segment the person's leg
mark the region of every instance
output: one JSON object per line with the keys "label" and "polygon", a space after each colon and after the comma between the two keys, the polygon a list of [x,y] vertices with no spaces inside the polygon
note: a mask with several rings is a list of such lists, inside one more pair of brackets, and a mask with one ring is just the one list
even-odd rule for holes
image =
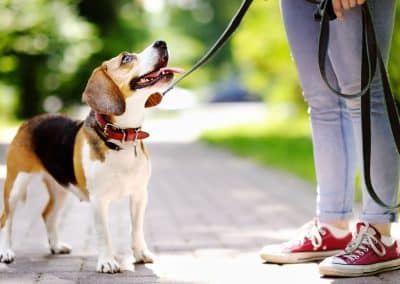
{"label": "person's leg", "polygon": [[[314,156],[318,184],[317,207],[317,221],[309,223],[295,238],[282,244],[265,246],[261,251],[261,258],[268,262],[283,263],[295,263],[322,259],[328,256],[333,255],[343,250],[351,240],[351,235],[348,230],[349,220],[352,216],[353,190],[353,184],[355,173],[355,154],[352,130],[351,118],[343,100],[333,95],[321,79],[317,59],[317,44],[319,24],[314,21],[313,14],[315,6],[304,1],[282,0],[282,13],[289,42],[298,72],[305,99],[308,103],[312,128],[312,133]],[[330,67],[329,78],[335,82],[336,78]]]}
{"label": "person's leg", "polygon": [[[378,195],[388,204],[395,204],[399,177],[399,157],[395,146],[385,108],[380,76],[377,72],[371,88],[371,125],[372,129],[371,178]],[[361,40],[361,17],[360,8],[347,11],[344,22],[336,21],[332,23],[331,37],[332,47],[329,53],[342,93],[354,93],[360,90]],[[389,52],[393,27],[394,15],[396,0],[381,1],[377,0],[372,0],[368,2],[373,19],[377,37],[383,57],[387,62]],[[363,209],[360,219],[373,224],[385,235],[390,235],[390,222],[394,222],[397,218],[397,210],[388,210],[375,203],[366,191],[363,182]],[[362,149],[360,105],[360,99],[346,100],[351,113],[354,127],[359,167],[363,170],[362,159]]]}
{"label": "person's leg", "polygon": [[[304,1],[281,0],[282,12],[285,26],[292,54],[296,64],[304,97],[308,104],[311,123],[315,166],[318,185],[317,208],[317,215],[319,220],[332,223],[345,228],[352,215],[352,210],[354,191],[354,181],[356,169],[356,160],[351,119],[343,100],[332,94],[321,78],[318,65],[317,44],[319,29],[319,23],[314,20],[313,15],[315,6]],[[336,76],[329,67],[328,76],[331,82],[336,82]]]}
{"label": "person's leg", "polygon": [[[320,272],[325,275],[338,276],[356,276],[367,275],[400,268],[400,245],[390,237],[390,223],[397,219],[397,210],[388,210],[377,205],[364,189],[363,194],[363,210],[360,218],[363,222],[357,224],[354,238],[343,253],[326,259],[318,265]],[[383,100],[382,86],[378,74],[373,83],[371,90],[371,117],[372,131],[371,178],[377,193],[383,201],[389,204],[395,204],[398,184],[399,158],[392,136]],[[346,13],[344,22],[332,22],[331,40],[333,44],[329,55],[342,91],[346,93],[353,93],[360,90],[360,75],[352,76],[360,73],[361,49],[361,18],[360,9],[356,8]],[[378,41],[385,60],[387,60],[388,56],[393,26],[395,6],[395,0],[370,0],[368,2],[373,18]],[[362,147],[360,109],[360,99],[352,99],[346,101],[351,112],[354,126],[358,158],[362,169]]]}

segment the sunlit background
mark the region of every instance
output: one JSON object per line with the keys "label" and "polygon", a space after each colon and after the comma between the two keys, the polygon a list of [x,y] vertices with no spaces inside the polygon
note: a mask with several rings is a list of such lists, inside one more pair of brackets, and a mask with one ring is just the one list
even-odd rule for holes
{"label": "sunlit background", "polygon": [[[159,38],[167,41],[170,51],[170,65],[188,69],[208,50],[221,33],[240,4],[241,0],[125,0],[107,1],[85,0],[0,0],[0,139],[5,142],[9,141],[22,120],[43,112],[63,112],[83,118],[86,112],[81,103],[81,94],[93,69],[103,61],[114,56],[123,50],[138,51]],[[202,140],[228,148],[239,154],[252,157],[260,162],[290,171],[308,180],[315,181],[312,163],[312,150],[305,106],[297,80],[297,76],[290,54],[279,11],[279,1],[256,0],[235,35],[212,60],[185,80],[165,98],[160,106],[149,112],[147,124],[152,131],[152,140]],[[394,91],[400,90],[400,53],[394,52],[400,48],[400,29],[395,29],[390,69]],[[170,130],[179,128],[179,135]],[[286,163],[289,156],[292,163]]]}
{"label": "sunlit background", "polygon": [[[224,29],[241,1],[173,0],[134,1],[130,0],[106,1],[82,0],[2,0],[0,4],[0,95],[0,115],[3,121],[30,117],[41,112],[53,112],[64,111],[80,102],[80,96],[91,71],[103,61],[124,50],[137,51],[157,39],[167,40],[171,53],[171,63],[180,67],[189,68],[213,43]],[[280,18],[277,1],[256,1],[242,27],[235,36],[215,58],[208,64],[182,83],[180,87],[187,89],[195,94],[200,102],[219,101],[254,101],[267,100],[271,102],[294,100],[300,101],[294,69],[290,61],[288,49]]]}
{"label": "sunlit background", "polygon": [[[0,154],[3,153],[22,121],[39,113],[64,113],[83,119],[89,110],[81,103],[81,94],[92,71],[104,61],[123,51],[139,51],[156,40],[162,39],[168,43],[170,54],[170,65],[188,69],[210,48],[225,28],[242,1],[238,0],[116,0],[110,1],[88,0],[0,0]],[[150,142],[163,143],[160,149],[170,149],[167,143],[189,143],[200,141],[216,147],[221,147],[264,166],[288,172],[312,184],[309,188],[314,188],[315,182],[310,131],[307,115],[307,108],[302,98],[294,65],[291,58],[277,0],[255,0],[239,29],[224,47],[212,60],[194,73],[167,95],[159,106],[148,111],[144,129],[150,133]],[[284,240],[290,236],[285,227],[263,227],[262,231],[242,229],[252,225],[253,215],[247,213],[255,209],[260,209],[259,217],[261,221],[272,209],[263,187],[253,189],[257,194],[248,209],[242,209],[245,220],[240,228],[232,230],[232,234],[240,241],[251,241],[251,234],[256,235],[257,241],[267,237],[274,240]],[[396,28],[394,34],[390,70],[392,85],[397,95],[400,89],[400,31],[400,8],[398,8]],[[176,255],[174,250],[170,257],[158,267],[185,278],[185,262],[171,261]],[[251,189],[237,186],[237,205],[251,198]],[[286,204],[275,204],[279,209],[273,216],[282,220],[290,210]],[[220,193],[220,201],[230,201],[231,187]],[[0,181],[6,177],[5,157],[0,164]],[[215,270],[214,262],[219,260],[211,256],[206,259],[211,272]],[[243,263],[257,262],[254,257],[245,255]],[[295,185],[293,198],[304,196]],[[203,226],[203,235],[209,235],[210,226]],[[196,263],[192,268],[198,275],[201,271]],[[207,251],[217,255],[221,249]],[[242,270],[242,263],[238,261],[237,269]],[[360,201],[360,193],[358,189],[356,200]],[[231,271],[223,271],[225,276],[230,275]],[[193,212],[189,204],[186,212]],[[253,249],[262,244],[251,244]],[[239,177],[234,177],[239,181],[246,180]],[[165,181],[155,180],[164,185]],[[290,215],[287,220],[295,218]]]}

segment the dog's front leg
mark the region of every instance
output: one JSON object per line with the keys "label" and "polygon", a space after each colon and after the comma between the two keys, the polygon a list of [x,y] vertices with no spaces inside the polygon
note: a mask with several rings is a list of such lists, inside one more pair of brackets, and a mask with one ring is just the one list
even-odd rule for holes
{"label": "dog's front leg", "polygon": [[118,263],[113,256],[113,252],[110,235],[108,228],[108,215],[109,201],[102,199],[95,199],[91,201],[91,203],[94,210],[94,222],[96,233],[97,238],[98,254],[99,252],[97,267],[97,272],[108,273],[115,273],[120,272],[120,268]]}
{"label": "dog's front leg", "polygon": [[152,253],[148,249],[144,236],[144,219],[145,211],[147,204],[148,197],[147,188],[144,188],[143,190],[134,194],[130,196],[130,209],[132,225],[132,230],[131,234],[132,240],[132,247],[136,263],[153,263],[154,257]]}

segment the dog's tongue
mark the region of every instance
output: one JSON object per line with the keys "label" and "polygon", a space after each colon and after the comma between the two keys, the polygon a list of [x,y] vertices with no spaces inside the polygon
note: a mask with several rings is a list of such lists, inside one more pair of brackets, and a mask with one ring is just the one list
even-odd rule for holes
{"label": "dog's tongue", "polygon": [[170,67],[163,67],[158,70],[148,74],[147,76],[146,74],[146,78],[150,78],[157,77],[163,73],[177,73],[179,74],[184,72],[184,70],[180,68]]}
{"label": "dog's tongue", "polygon": [[160,69],[160,72],[164,72],[177,73],[179,74],[184,72],[185,71],[181,68],[173,67],[164,67]]}

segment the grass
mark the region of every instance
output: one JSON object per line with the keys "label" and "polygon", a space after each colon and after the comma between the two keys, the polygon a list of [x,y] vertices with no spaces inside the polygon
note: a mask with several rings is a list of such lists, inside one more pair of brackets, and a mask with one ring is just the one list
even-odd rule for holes
{"label": "grass", "polygon": [[271,166],[294,174],[308,181],[315,182],[315,177],[313,161],[312,146],[310,135],[309,123],[307,117],[302,117],[298,119],[282,120],[269,120],[264,123],[248,125],[242,125],[228,128],[210,131],[203,134],[202,140],[214,146],[226,148],[238,155],[243,157],[247,157],[263,165]]}

